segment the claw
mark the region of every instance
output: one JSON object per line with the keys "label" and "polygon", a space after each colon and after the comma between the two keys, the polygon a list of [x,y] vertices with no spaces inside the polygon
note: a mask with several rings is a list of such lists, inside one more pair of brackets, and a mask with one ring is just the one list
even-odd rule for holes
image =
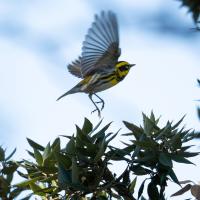
{"label": "claw", "polygon": [[99,109],[96,109],[92,111],[91,114],[92,114],[97,111],[98,113],[99,118],[101,118],[101,113]]}

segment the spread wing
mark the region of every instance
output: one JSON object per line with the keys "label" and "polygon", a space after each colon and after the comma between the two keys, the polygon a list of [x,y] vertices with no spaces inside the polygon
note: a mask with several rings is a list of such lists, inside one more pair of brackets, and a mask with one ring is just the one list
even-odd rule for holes
{"label": "spread wing", "polygon": [[67,66],[68,67],[68,71],[75,76],[79,78],[82,78],[81,69],[81,57],[77,57],[79,58],[77,59]]}
{"label": "spread wing", "polygon": [[91,28],[89,29],[87,34],[83,43],[81,59],[81,72],[83,76],[84,77],[88,75],[90,75],[99,70],[104,70],[109,69],[107,70],[112,70],[117,61],[119,56],[120,56],[119,41],[118,25],[116,15],[112,12],[110,11],[106,12],[102,11],[100,16],[95,15],[95,20],[93,23]]}

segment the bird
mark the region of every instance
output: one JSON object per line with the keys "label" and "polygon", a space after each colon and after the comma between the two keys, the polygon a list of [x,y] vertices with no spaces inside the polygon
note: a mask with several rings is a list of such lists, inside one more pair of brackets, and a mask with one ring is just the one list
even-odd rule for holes
{"label": "bird", "polygon": [[[96,108],[90,113],[98,112],[98,116],[101,117],[101,111],[103,110],[105,103],[103,99],[96,94],[114,86],[123,80],[129,72],[129,70],[136,64],[131,64],[125,61],[118,61],[118,59],[121,54],[121,50],[119,46],[119,36],[118,23],[117,18],[115,13],[111,11],[101,11],[100,15],[95,15],[95,19],[90,28],[89,28],[82,45],[82,50],[81,54],[77,59],[67,66],[69,72],[73,75],[77,77],[82,79],[80,82],[67,92],[60,96],[57,101],[66,96],[70,94],[79,93],[84,93],[88,94],[89,98]],[[94,101],[93,96],[97,97],[98,101]],[[101,103],[101,109],[96,105]]]}

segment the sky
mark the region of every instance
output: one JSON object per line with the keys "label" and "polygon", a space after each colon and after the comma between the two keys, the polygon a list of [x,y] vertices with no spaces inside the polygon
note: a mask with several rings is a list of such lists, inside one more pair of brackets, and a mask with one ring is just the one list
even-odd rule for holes
{"label": "sky", "polygon": [[[10,152],[13,148],[17,147],[16,159],[29,158],[25,150],[29,148],[26,139],[28,137],[45,146],[51,140],[62,134],[72,135],[75,130],[75,124],[82,125],[85,116],[95,124],[99,122],[98,114],[91,114],[93,106],[86,94],[75,94],[67,97],[57,102],[56,99],[62,94],[73,87],[80,80],[68,73],[66,66],[81,54],[82,41],[94,18],[94,14],[98,14],[102,10],[113,10],[117,15],[119,24],[121,55],[120,60],[126,60],[137,65],[130,72],[123,82],[114,87],[99,94],[105,101],[105,108],[102,113],[104,124],[113,121],[111,128],[114,132],[122,127],[122,132],[126,130],[122,122],[124,120],[138,124],[142,124],[142,112],[149,114],[153,110],[156,116],[161,116],[161,125],[165,124],[167,120],[176,121],[186,114],[183,126],[199,130],[199,123],[196,110],[198,105],[199,91],[196,80],[200,73],[199,57],[200,45],[200,34],[192,30],[194,24],[191,17],[186,8],[180,8],[180,2],[172,0],[168,1],[156,0],[144,1],[121,0],[100,1],[78,0],[72,1],[60,0],[28,1],[23,0],[19,1],[0,1],[0,75],[0,89],[1,93],[0,102],[0,144]],[[196,166],[185,166],[180,164],[176,166],[178,176],[182,179],[190,179],[198,182],[200,178],[196,176],[199,166],[199,159],[195,159]],[[168,188],[168,196],[177,190],[178,186],[173,185]],[[116,145],[120,145],[118,140]],[[185,173],[188,169],[190,173]]]}

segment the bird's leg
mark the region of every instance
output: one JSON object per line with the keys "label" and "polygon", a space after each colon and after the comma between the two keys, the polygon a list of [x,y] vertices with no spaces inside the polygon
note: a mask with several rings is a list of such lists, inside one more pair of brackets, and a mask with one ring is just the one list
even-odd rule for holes
{"label": "bird's leg", "polygon": [[97,111],[98,112],[98,116],[101,117],[101,114],[99,109],[94,101],[93,102],[92,95],[94,94],[89,94],[89,97],[92,102],[94,105],[96,109],[91,112],[92,113],[96,112]]}
{"label": "bird's leg", "polygon": [[94,103],[102,103],[101,112],[103,110],[105,103],[103,99],[98,96],[98,95],[94,93],[94,94],[100,101]]}

